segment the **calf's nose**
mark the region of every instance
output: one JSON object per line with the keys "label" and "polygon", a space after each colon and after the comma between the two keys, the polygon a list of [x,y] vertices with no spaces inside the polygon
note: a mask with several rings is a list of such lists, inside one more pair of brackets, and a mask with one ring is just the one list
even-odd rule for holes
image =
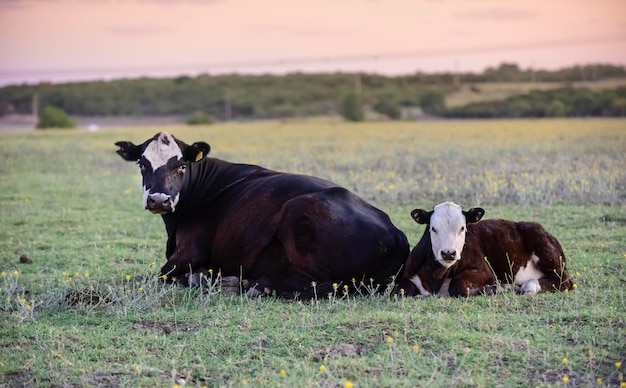
{"label": "calf's nose", "polygon": [[456,251],[452,249],[445,249],[441,251],[441,255],[442,259],[447,260],[454,260],[456,257]]}

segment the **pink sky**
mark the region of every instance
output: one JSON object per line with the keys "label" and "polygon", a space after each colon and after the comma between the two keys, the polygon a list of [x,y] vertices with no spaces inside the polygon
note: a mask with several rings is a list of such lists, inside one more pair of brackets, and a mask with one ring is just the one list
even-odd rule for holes
{"label": "pink sky", "polygon": [[128,77],[194,75],[201,73],[218,74],[227,72],[254,73],[365,71],[391,75],[441,71],[480,71],[503,62],[514,62],[525,68],[554,69],[578,64],[599,63],[626,65],[626,0],[317,0],[313,1],[285,0],[0,0],[0,85],[23,82],[105,79]]}

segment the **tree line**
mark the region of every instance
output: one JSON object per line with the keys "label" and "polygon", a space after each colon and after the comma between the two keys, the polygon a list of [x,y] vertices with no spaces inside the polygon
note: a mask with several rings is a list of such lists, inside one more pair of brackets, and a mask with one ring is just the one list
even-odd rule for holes
{"label": "tree line", "polygon": [[[194,77],[124,79],[108,81],[78,82],[55,84],[48,83],[13,85],[0,88],[0,114],[32,114],[34,95],[41,108],[51,106],[75,116],[152,116],[175,115],[214,120],[281,118],[302,117],[350,112],[358,122],[361,118],[358,108],[378,112],[392,119],[400,118],[403,108],[421,107],[427,114],[446,117],[534,117],[557,116],[624,116],[624,88],[596,91],[568,87],[544,92],[537,91],[499,101],[469,104],[463,107],[445,108],[445,96],[459,89],[461,83],[477,85],[487,82],[551,82],[567,84],[578,81],[595,81],[626,77],[626,70],[623,66],[599,65],[578,66],[554,71],[520,69],[517,65],[505,63],[480,73],[421,73],[392,77],[373,74],[336,73],[318,74],[293,73],[286,75],[243,75],[235,74],[215,76],[205,74]],[[356,104],[356,114],[350,104]]]}

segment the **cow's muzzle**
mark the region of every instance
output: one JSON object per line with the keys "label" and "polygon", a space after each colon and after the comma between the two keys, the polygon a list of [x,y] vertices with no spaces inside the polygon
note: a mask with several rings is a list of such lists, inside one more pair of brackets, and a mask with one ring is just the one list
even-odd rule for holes
{"label": "cow's muzzle", "polygon": [[441,258],[445,261],[452,261],[456,260],[457,253],[456,250],[450,249],[445,249],[441,251]]}
{"label": "cow's muzzle", "polygon": [[163,214],[168,213],[173,211],[173,205],[171,196],[161,193],[156,193],[152,194],[149,194],[146,201],[146,209],[153,213],[158,214]]}

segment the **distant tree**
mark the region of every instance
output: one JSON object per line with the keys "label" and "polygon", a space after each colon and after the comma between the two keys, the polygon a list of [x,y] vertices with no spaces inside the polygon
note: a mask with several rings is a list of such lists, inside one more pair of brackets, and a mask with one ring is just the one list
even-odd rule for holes
{"label": "distant tree", "polygon": [[364,120],[364,113],[362,107],[361,99],[357,93],[350,92],[345,94],[339,105],[339,112],[341,116],[345,119],[349,121],[359,122]]}
{"label": "distant tree", "polygon": [[424,112],[434,115],[438,115],[445,110],[445,97],[444,93],[438,90],[431,90],[424,93],[420,98],[419,104]]}
{"label": "distant tree", "polygon": [[186,120],[186,124],[191,125],[203,125],[212,124],[216,121],[215,120],[213,116],[209,115],[202,111],[196,111],[190,115]]}
{"label": "distant tree", "polygon": [[374,110],[379,113],[386,115],[390,119],[395,120],[399,120],[401,117],[401,110],[399,104],[396,103],[387,99],[385,99],[380,101],[374,106]]}
{"label": "distant tree", "polygon": [[564,103],[561,100],[557,99],[553,99],[547,107],[546,106],[545,115],[548,117],[566,117],[567,115],[567,110]]}
{"label": "distant tree", "polygon": [[74,120],[67,115],[63,110],[55,107],[49,106],[45,106],[41,111],[39,115],[39,120],[36,129],[61,128],[75,128],[76,124]]}

